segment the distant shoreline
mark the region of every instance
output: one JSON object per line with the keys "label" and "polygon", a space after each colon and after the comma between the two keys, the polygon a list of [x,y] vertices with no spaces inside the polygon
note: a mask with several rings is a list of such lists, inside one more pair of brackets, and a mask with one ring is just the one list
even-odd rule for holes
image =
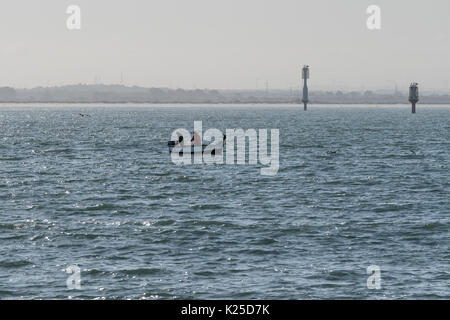
{"label": "distant shoreline", "polygon": [[[17,89],[9,87],[0,87],[0,103],[10,103],[35,104],[39,103],[106,104],[204,104],[277,104],[296,105],[301,103],[301,93],[299,88],[292,90],[273,89],[269,90],[233,90],[211,89],[194,89],[150,88],[134,86],[114,85],[91,85],[79,84],[56,87],[39,87],[28,89]],[[341,91],[320,91],[310,90],[309,98],[311,105],[340,104],[356,105],[363,104],[371,105],[408,104],[408,91],[389,90]],[[421,92],[419,104],[450,104],[450,92],[425,92]]]}
{"label": "distant shoreline", "polygon": [[[69,106],[84,106],[88,107],[103,106],[127,106],[144,107],[148,106],[157,107],[157,106],[164,107],[196,107],[194,106],[203,107],[213,106],[220,107],[240,107],[238,106],[247,107],[259,107],[270,106],[299,108],[303,108],[303,104],[279,102],[280,103],[202,103],[180,102],[171,103],[169,102],[165,103],[127,102],[0,102],[0,107],[26,106],[35,107],[50,106],[55,107],[62,106],[60,107]],[[410,107],[410,103],[311,103],[307,106],[314,107],[340,106],[357,107],[381,107],[385,106],[396,107]],[[426,107],[437,106],[450,107],[450,103],[424,103],[422,104],[418,104],[418,106]]]}

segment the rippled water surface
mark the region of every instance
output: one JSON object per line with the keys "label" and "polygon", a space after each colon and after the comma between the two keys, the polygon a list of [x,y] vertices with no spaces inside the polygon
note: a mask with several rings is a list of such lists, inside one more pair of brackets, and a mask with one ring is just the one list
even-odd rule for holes
{"label": "rippled water surface", "polygon": [[[450,107],[420,106],[417,115],[410,114],[409,106],[313,107],[306,113],[299,107],[268,106],[248,107],[226,106],[177,107],[133,106],[1,106],[0,116],[0,299],[61,298],[236,299],[259,298],[273,299],[350,298],[374,299],[393,298],[450,298],[450,163]],[[193,130],[193,120],[203,120],[203,128],[278,128],[280,132],[280,169],[276,176],[260,176],[260,165],[196,165],[174,166],[166,147],[172,131],[180,127]],[[67,290],[65,268],[77,264],[81,269],[81,290]],[[381,290],[368,290],[366,268],[374,264],[381,268]]]}

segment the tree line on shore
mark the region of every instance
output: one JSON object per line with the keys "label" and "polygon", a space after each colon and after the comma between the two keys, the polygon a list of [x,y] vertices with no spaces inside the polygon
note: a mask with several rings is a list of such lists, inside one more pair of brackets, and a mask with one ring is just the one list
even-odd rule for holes
{"label": "tree line on shore", "polygon": [[[86,85],[80,84],[56,87],[38,87],[30,89],[16,89],[8,87],[0,87],[0,102],[23,103],[31,102],[38,103],[129,103],[287,103],[301,103],[301,90],[230,90],[196,89],[189,90],[183,89],[157,88],[149,88],[133,86],[113,85]],[[393,104],[408,103],[407,93],[379,91],[367,91],[363,92],[351,91],[310,91],[310,103],[323,104],[339,103],[344,104]],[[421,103],[438,104],[450,104],[450,94],[422,94],[420,98]]]}

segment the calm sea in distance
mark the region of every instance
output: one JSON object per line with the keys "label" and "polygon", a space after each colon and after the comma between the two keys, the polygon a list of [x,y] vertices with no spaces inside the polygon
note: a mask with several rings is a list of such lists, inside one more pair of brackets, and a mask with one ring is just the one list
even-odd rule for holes
{"label": "calm sea in distance", "polygon": [[[1,105],[0,113],[0,299],[375,299],[450,299],[450,107],[418,105],[418,114],[412,115],[409,106],[311,106],[305,113],[302,106],[244,106],[222,105],[187,106],[79,105]],[[174,165],[166,145],[173,131],[182,127],[192,132],[195,120],[203,121],[203,129],[280,129],[279,172],[273,176],[260,175],[261,165]],[[68,289],[66,268],[79,266],[80,289]],[[381,289],[368,289],[368,266],[379,266]]]}

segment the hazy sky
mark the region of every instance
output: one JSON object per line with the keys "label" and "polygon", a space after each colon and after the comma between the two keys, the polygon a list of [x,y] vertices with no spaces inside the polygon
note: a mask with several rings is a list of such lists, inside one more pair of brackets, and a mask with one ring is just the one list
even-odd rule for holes
{"label": "hazy sky", "polygon": [[[340,0],[78,0],[0,0],[0,86],[28,87],[80,83],[120,83],[122,71],[125,84],[163,87],[244,89],[265,88],[267,80],[270,88],[298,88],[301,64],[311,64],[311,87],[322,89],[353,89],[394,88],[396,83],[402,90],[413,80],[419,82],[423,90],[450,90],[450,0]],[[80,31],[69,31],[66,26],[66,8],[72,4],[81,6],[82,24]],[[366,26],[366,8],[372,4],[381,6],[381,31],[369,31]]]}

